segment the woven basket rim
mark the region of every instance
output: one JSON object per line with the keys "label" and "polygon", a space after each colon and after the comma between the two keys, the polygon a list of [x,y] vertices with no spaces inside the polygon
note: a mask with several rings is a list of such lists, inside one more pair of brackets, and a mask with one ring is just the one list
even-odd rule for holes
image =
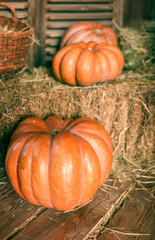
{"label": "woven basket rim", "polygon": [[[6,32],[0,33],[0,36],[7,36],[5,35],[10,36],[16,35],[17,36],[25,34],[28,35],[33,35],[34,31],[31,25],[25,21],[23,20],[18,20],[18,19],[14,22],[15,26],[19,23],[25,25],[25,28],[22,29],[14,32]],[[0,19],[2,19],[6,21],[6,25],[7,23],[8,22],[12,22],[13,24],[13,20],[10,18],[2,16],[0,16]],[[1,26],[1,22],[0,24]]]}

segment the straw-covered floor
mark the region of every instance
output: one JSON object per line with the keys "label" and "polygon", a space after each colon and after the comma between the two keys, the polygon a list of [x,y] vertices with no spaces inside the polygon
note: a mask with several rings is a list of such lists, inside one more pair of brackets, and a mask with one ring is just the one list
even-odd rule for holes
{"label": "straw-covered floor", "polygon": [[[0,167],[3,168],[7,149],[11,135],[19,122],[29,116],[36,116],[43,119],[51,115],[57,115],[63,118],[71,117],[76,118],[80,116],[86,116],[98,120],[110,134],[113,142],[114,150],[113,159],[114,157],[112,172],[116,178],[141,180],[146,182],[150,176],[153,182],[155,179],[153,152],[153,134],[154,136],[153,123],[154,114],[153,112],[154,104],[153,100],[154,90],[154,80],[155,76],[153,71],[154,67],[153,54],[148,57],[148,53],[143,59],[139,67],[133,70],[131,66],[119,76],[116,80],[102,84],[98,84],[88,87],[72,87],[59,83],[52,75],[51,70],[43,67],[30,69],[26,68],[15,74],[0,77],[0,134],[1,140],[0,163]],[[119,35],[122,40],[125,29],[119,29]],[[144,52],[143,48],[138,46],[138,51]],[[122,49],[129,46],[125,41]],[[134,49],[134,54],[138,52]],[[131,36],[131,28],[129,31]],[[146,50],[150,49],[150,45]],[[136,34],[133,31],[133,36]]]}

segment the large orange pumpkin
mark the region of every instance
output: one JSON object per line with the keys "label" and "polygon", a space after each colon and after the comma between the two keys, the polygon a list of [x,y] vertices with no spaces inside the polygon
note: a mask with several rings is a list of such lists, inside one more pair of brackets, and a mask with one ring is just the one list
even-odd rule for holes
{"label": "large orange pumpkin", "polygon": [[99,82],[103,82],[117,78],[120,74],[124,66],[124,59],[123,55],[121,51],[118,47],[110,45],[103,43],[98,44],[92,41],[88,43],[80,42],[72,45],[66,46],[58,51],[55,55],[53,59],[52,66],[53,72],[57,79],[62,82],[67,84],[72,85],[88,86]]}
{"label": "large orange pumpkin", "polygon": [[24,199],[36,205],[40,205],[48,208],[55,207],[56,209],[65,211],[70,210],[81,204],[85,203],[91,199],[98,189],[105,181],[112,167],[112,142],[110,136],[106,131],[96,120],[92,120],[89,118],[83,117],[75,119],[67,119],[63,121],[63,120],[55,115],[44,120],[36,117],[30,117],[21,122],[13,134],[11,140],[8,150],[5,163],[8,176],[16,192]]}
{"label": "large orange pumpkin", "polygon": [[67,45],[73,44],[82,41],[87,42],[91,41],[95,41],[97,43],[105,42],[106,43],[117,46],[118,44],[118,39],[116,34],[114,30],[110,27],[106,26],[103,24],[98,22],[84,21],[80,21],[69,27],[62,38],[60,45],[61,48]]}

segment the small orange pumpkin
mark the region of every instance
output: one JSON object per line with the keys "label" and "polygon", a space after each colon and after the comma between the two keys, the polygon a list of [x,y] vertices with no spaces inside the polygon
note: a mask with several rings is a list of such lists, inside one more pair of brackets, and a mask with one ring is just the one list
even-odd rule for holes
{"label": "small orange pumpkin", "polygon": [[30,117],[21,122],[13,134],[11,140],[8,150],[5,163],[7,174],[16,192],[24,199],[35,205],[40,205],[49,208],[54,207],[59,210],[67,211],[72,209],[79,205],[85,203],[91,199],[98,189],[105,181],[112,167],[112,142],[110,136],[102,126],[95,120],[84,117],[78,118],[74,120],[69,118],[63,121],[63,120],[55,115],[44,120],[36,117]]}
{"label": "small orange pumpkin", "polygon": [[69,27],[62,38],[60,45],[61,48],[67,45],[73,44],[78,42],[83,41],[87,43],[90,41],[94,41],[97,43],[105,42],[106,43],[117,46],[118,44],[118,39],[116,34],[114,30],[110,27],[106,26],[103,24],[98,22],[84,21],[80,21]]}
{"label": "small orange pumpkin", "polygon": [[103,82],[117,78],[120,74],[124,66],[124,59],[123,55],[121,51],[118,47],[104,43],[98,44],[92,41],[88,43],[80,42],[72,45],[66,46],[58,51],[55,55],[52,62],[52,66],[53,72],[57,79],[63,83],[71,85],[87,86],[91,85],[95,83]]}

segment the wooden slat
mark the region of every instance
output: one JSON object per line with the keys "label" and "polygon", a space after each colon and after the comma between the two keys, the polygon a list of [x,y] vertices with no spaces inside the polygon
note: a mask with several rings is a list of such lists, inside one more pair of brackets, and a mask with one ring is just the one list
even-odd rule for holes
{"label": "wooden slat", "polygon": [[56,30],[54,29],[50,30],[46,30],[45,32],[45,35],[49,37],[61,37],[63,34],[64,36],[64,34],[66,30],[64,29],[59,29],[61,30],[57,29]]}
{"label": "wooden slat", "polygon": [[44,59],[46,63],[46,64],[50,64],[51,63],[53,58],[55,54],[52,55],[48,56],[50,55],[45,55],[45,59]]}
{"label": "wooden slat", "polygon": [[69,12],[70,11],[94,11],[98,10],[96,11],[112,10],[114,9],[114,5],[112,4],[87,4],[83,3],[85,4],[79,3],[81,4],[60,4],[62,5],[58,4],[47,4],[46,9],[48,11],[63,11],[61,10]]}
{"label": "wooden slat", "polygon": [[43,210],[44,212],[44,208],[36,206],[34,206],[20,198],[15,192],[11,186],[12,185],[7,184],[7,190],[6,188],[4,192],[3,189],[4,191],[3,187],[0,192],[0,239],[2,240],[6,240],[11,234],[11,236],[15,234],[18,230],[27,224],[34,218],[38,216]]}
{"label": "wooden slat", "polygon": [[[16,9],[20,9],[20,10],[28,8],[28,4],[26,0],[25,2],[13,2],[9,3],[12,7]],[[0,5],[0,10],[3,9],[9,9],[5,7]]]}
{"label": "wooden slat", "polygon": [[[28,11],[27,10],[23,11],[19,11],[17,10],[16,12],[18,20],[19,19],[24,19],[28,18]],[[12,18],[12,16],[11,12],[7,11],[0,11],[0,16],[4,16],[10,18]]]}
{"label": "wooden slat", "polygon": [[56,28],[54,29],[59,28],[57,29],[64,28],[65,29],[69,27],[77,22],[76,20],[72,21],[46,21],[46,25],[47,29],[52,28]]}
{"label": "wooden slat", "polygon": [[43,12],[44,14],[44,9],[41,4],[42,4],[42,1],[34,0],[28,0],[29,6],[29,22],[31,26],[32,26],[34,30],[34,34],[35,38],[39,40],[40,45],[38,44],[33,44],[33,46],[31,46],[30,53],[29,63],[31,67],[34,66],[40,66],[44,57],[41,51],[44,47],[44,45],[42,39],[44,36],[44,22],[42,18],[43,16],[44,18]]}
{"label": "wooden slat", "polygon": [[58,38],[46,38],[45,43],[46,46],[57,46],[57,45],[59,42],[61,38],[60,37]]}
{"label": "wooden slat", "polygon": [[126,183],[122,185],[117,189],[109,189],[108,193],[103,191],[100,189],[95,195],[93,200],[86,205],[76,210],[67,213],[63,213],[59,211],[52,209],[48,209],[45,211],[26,227],[15,236],[13,240],[17,240],[24,239],[25,235],[27,239],[40,240],[44,239],[49,240],[56,240],[60,239],[64,240],[73,239],[82,240],[86,239],[94,227],[100,222],[107,222],[111,215],[127,196],[132,189],[131,185]]}
{"label": "wooden slat", "polygon": [[[138,189],[133,191],[130,195],[130,196],[126,201],[122,209],[116,213],[116,214],[111,220],[107,226],[103,229],[103,232],[99,238],[96,239],[101,240],[112,240],[110,239],[116,240],[120,239],[121,240],[130,240],[134,239],[139,240],[153,240],[155,236],[155,212],[152,210],[155,209],[155,202],[154,200],[147,191]],[[149,235],[144,235],[147,234]]]}
{"label": "wooden slat", "polygon": [[79,12],[73,13],[67,13],[61,12],[63,13],[48,13],[46,14],[46,18],[52,20],[57,20],[76,19],[80,20],[85,19],[112,19],[113,17],[113,13],[109,12],[91,12],[93,13],[87,12],[83,13]]}
{"label": "wooden slat", "polygon": [[[68,20],[64,21],[46,21],[46,27],[49,28],[56,28],[54,29],[59,28],[57,29],[63,28],[65,29],[69,27],[77,22],[77,20],[67,21]],[[103,20],[97,19],[97,22],[100,22],[107,26],[112,26],[112,22],[111,20],[107,21],[109,20]]]}
{"label": "wooden slat", "polygon": [[[75,0],[75,2],[83,3],[84,2],[89,2],[87,3],[91,2],[95,2],[93,3],[97,2],[102,3],[107,2],[112,3],[110,2],[114,2],[114,0],[95,0],[97,1],[91,0]],[[49,0],[46,2],[50,3],[57,2],[57,3],[72,2],[73,4],[73,1],[71,0]]]}
{"label": "wooden slat", "polygon": [[116,19],[115,20],[117,24],[121,27],[123,27],[123,17],[124,11],[123,13],[124,7],[124,0],[118,0],[120,1],[117,0],[116,3]]}
{"label": "wooden slat", "polygon": [[[14,0],[8,0],[3,2],[7,2],[11,4],[14,2],[18,2]],[[18,0],[21,2],[26,2],[26,0]]]}
{"label": "wooden slat", "polygon": [[[51,46],[53,47],[46,47],[45,49],[45,53],[50,54],[52,55],[56,53],[57,47],[55,46],[56,47]],[[52,59],[51,58],[51,60],[52,60]]]}
{"label": "wooden slat", "polygon": [[46,11],[45,7],[47,3],[46,1],[39,1],[41,2],[40,5],[40,10],[41,14],[40,19],[40,26],[42,26],[41,30],[42,29],[41,31],[40,29],[40,39],[41,49],[40,47],[41,52],[40,50],[41,56],[41,62],[39,62],[43,65],[45,65],[45,54],[44,50],[45,46],[45,41],[46,35],[45,37],[45,32],[47,28],[46,25],[46,20],[45,22],[46,16]]}

